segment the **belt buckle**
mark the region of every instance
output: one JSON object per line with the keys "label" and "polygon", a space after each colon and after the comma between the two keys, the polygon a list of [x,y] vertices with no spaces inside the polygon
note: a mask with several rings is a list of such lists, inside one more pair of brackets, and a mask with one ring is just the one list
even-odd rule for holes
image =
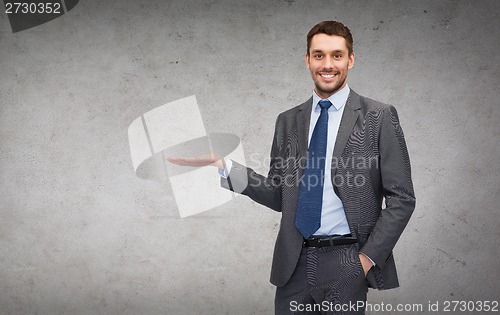
{"label": "belt buckle", "polygon": [[317,248],[321,248],[325,246],[324,243],[324,241],[327,239],[320,237],[315,237],[314,240],[316,242],[316,246],[313,247]]}
{"label": "belt buckle", "polygon": [[[310,237],[308,238],[303,240],[303,247],[311,247],[318,248],[320,244],[320,238],[318,237]],[[316,242],[315,246],[309,245],[311,244],[307,242]]]}

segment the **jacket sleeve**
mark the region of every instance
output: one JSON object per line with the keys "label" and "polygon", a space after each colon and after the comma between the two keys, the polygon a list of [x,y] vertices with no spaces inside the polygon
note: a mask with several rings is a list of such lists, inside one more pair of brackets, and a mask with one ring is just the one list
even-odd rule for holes
{"label": "jacket sleeve", "polygon": [[392,106],[385,108],[382,117],[382,123],[379,136],[380,170],[383,193],[385,200],[385,208],[381,210],[381,214],[365,244],[360,250],[369,257],[382,269],[409,220],[415,207],[416,201],[411,176],[410,162],[405,141],[403,132],[400,125],[396,109]]}
{"label": "jacket sleeve", "polygon": [[276,211],[281,211],[281,204],[282,162],[279,154],[281,141],[280,136],[280,116],[278,116],[275,126],[275,130],[270,157],[270,167],[267,178],[257,173],[252,169],[233,161],[229,175],[227,179],[221,177],[221,186],[234,192],[246,195],[258,203],[268,207]]}

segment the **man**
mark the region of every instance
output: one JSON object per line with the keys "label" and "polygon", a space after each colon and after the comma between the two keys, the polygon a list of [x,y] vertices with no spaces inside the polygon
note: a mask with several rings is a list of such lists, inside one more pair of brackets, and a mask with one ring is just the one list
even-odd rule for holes
{"label": "man", "polygon": [[[389,289],[399,286],[392,251],[416,206],[411,177],[410,163],[404,138],[395,108],[361,96],[349,88],[347,81],[348,72],[354,66],[353,38],[348,28],[336,21],[324,21],[314,26],[307,35],[307,49],[305,61],[314,82],[313,96],[302,104],[280,114],[277,119],[271,152],[270,173],[265,177],[231,160],[220,159],[213,153],[207,158],[169,158],[171,162],[183,165],[216,165],[221,171],[223,187],[248,196],[257,202],[282,213],[281,224],[275,247],[270,281],[277,286],[275,301],[275,314],[307,313],[311,314],[350,313],[363,314],[368,288]],[[385,197],[385,209],[381,208]]]}

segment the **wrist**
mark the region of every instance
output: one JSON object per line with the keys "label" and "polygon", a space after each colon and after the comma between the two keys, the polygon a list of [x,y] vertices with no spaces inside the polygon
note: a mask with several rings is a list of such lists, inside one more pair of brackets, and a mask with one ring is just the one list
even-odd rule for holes
{"label": "wrist", "polygon": [[216,166],[219,170],[224,171],[225,169],[225,164],[223,160],[224,159],[220,159],[218,160],[212,164],[212,165]]}

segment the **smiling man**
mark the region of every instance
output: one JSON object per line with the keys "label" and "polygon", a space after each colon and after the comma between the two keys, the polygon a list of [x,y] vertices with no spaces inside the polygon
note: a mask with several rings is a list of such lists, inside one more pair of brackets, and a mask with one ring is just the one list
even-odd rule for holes
{"label": "smiling man", "polygon": [[230,160],[220,159],[213,153],[203,158],[169,158],[171,162],[183,165],[200,166],[210,164],[217,166],[222,176],[222,186],[248,196],[259,203],[282,213],[280,229],[276,242],[271,273],[271,282],[276,285],[275,314],[363,314],[368,288],[389,289],[399,286],[392,250],[408,222],[415,206],[409,158],[403,134],[395,108],[364,97],[351,90],[347,83],[348,72],[354,65],[353,39],[349,29],[337,21],[324,21],[314,26],[307,35],[306,65],[310,71],[314,85],[312,96],[307,101],[280,114],[277,118],[271,152],[270,170],[267,176],[259,175],[251,169]]}

